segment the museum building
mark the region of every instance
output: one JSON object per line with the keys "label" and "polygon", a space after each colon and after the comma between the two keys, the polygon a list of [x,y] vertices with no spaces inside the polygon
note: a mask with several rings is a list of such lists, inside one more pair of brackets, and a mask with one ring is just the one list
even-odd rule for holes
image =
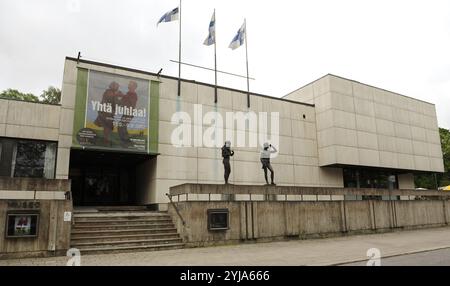
{"label": "museum building", "polygon": [[[279,152],[272,162],[278,185],[293,186],[414,189],[413,173],[436,173],[444,171],[435,106],[430,103],[329,74],[280,98],[276,98],[218,86],[216,97],[214,85],[181,79],[181,95],[177,93],[178,79],[149,72],[68,57],[65,61],[61,104],[55,105],[0,99],[0,176],[18,178],[70,179],[74,206],[105,205],[153,205],[163,209],[167,201],[166,194],[171,186],[187,183],[222,184],[224,180],[222,159],[220,149],[222,142],[214,146],[193,143],[180,146],[174,143],[174,131],[183,124],[195,142],[197,129],[205,131],[213,121],[206,120],[205,115],[213,111],[226,118],[226,113],[267,113],[270,127],[271,114],[277,113],[278,129],[277,134],[271,133],[266,138],[277,135],[276,144]],[[233,122],[232,132],[220,136],[222,141],[230,133],[235,154],[232,158],[230,184],[261,185],[265,183],[259,160],[260,146],[238,146],[236,133],[249,133],[245,142],[249,141],[253,131],[244,129],[249,126]],[[188,116],[192,120],[174,123],[177,112]]]}
{"label": "museum building", "polygon": [[[444,171],[437,118],[434,104],[329,74],[280,98],[197,82],[119,66],[67,57],[64,63],[61,104],[45,104],[0,98],[0,223],[0,258],[62,254],[70,248],[94,252],[180,248],[186,243],[198,246],[210,242],[253,239],[258,237],[295,236],[306,233],[342,233],[350,230],[395,228],[402,225],[448,224],[447,201],[414,201],[414,173],[439,173]],[[261,145],[266,142],[273,144],[278,150],[271,159],[277,187],[266,187],[260,160]],[[231,157],[230,187],[224,185],[224,170],[221,146],[229,139],[235,155]],[[188,206],[169,204],[169,193],[177,197],[177,202],[198,201],[204,204]],[[217,225],[222,234],[214,233],[214,214],[219,220]],[[310,198],[315,204],[301,204]],[[290,205],[289,199],[301,203]],[[306,220],[302,224],[289,220]],[[369,214],[367,223],[362,219]],[[263,204],[253,204],[258,199]]]}

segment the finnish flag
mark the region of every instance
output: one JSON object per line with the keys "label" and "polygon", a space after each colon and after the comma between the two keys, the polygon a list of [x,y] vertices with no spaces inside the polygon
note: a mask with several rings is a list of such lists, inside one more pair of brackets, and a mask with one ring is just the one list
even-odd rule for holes
{"label": "finnish flag", "polygon": [[160,19],[157,24],[158,25],[159,23],[166,22],[174,21],[179,19],[179,9],[178,7],[164,14]]}
{"label": "finnish flag", "polygon": [[239,29],[237,33],[230,44],[229,47],[230,48],[233,50],[239,47],[244,44],[245,36],[246,31],[245,22],[244,22],[240,29]]}
{"label": "finnish flag", "polygon": [[211,19],[209,26],[209,32],[208,36],[205,40],[203,44],[209,46],[213,44],[215,44],[215,12],[214,12]]}

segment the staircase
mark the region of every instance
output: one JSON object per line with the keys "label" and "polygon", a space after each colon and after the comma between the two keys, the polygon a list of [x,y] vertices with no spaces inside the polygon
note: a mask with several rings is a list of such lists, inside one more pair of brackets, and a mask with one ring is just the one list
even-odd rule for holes
{"label": "staircase", "polygon": [[75,209],[74,211],[71,235],[71,247],[79,249],[82,254],[116,253],[121,252],[150,251],[159,250],[178,249],[183,247],[184,245],[174,225],[170,215],[166,212],[161,212],[147,211],[144,209],[129,207],[123,208],[107,208]]}

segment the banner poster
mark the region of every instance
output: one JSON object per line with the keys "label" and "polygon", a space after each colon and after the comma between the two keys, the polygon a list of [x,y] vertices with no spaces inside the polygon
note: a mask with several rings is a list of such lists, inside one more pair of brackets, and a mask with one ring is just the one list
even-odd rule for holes
{"label": "banner poster", "polygon": [[[77,124],[84,127],[74,131],[74,135],[78,144],[86,148],[101,149],[108,149],[125,151],[148,152],[149,128],[150,88],[150,84],[149,80],[135,78],[113,74],[90,70],[87,79],[87,91],[84,114],[84,124]],[[79,120],[75,114],[76,120]]]}
{"label": "banner poster", "polygon": [[15,236],[20,235],[30,235],[31,233],[31,216],[17,216],[16,218],[15,216],[14,229],[14,234]]}

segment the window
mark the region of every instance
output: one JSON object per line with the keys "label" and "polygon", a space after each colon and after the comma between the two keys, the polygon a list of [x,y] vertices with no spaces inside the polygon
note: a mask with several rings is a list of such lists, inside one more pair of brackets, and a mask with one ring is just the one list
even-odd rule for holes
{"label": "window", "polygon": [[[375,169],[353,168],[343,168],[344,186],[346,188],[365,188],[388,189],[398,189],[398,179],[396,174],[392,172],[385,170]],[[352,195],[346,195],[345,198],[347,200],[397,200],[400,198],[397,196],[384,196]]]}
{"label": "window", "polygon": [[208,229],[211,230],[225,230],[229,229],[229,213],[228,209],[209,209],[208,212]]}
{"label": "window", "polygon": [[398,182],[397,175],[388,171],[382,170],[373,169],[353,168],[347,168],[343,170],[344,180],[344,187],[349,188],[368,188],[391,189],[398,189]]}
{"label": "window", "polygon": [[50,179],[54,178],[55,169],[56,149],[57,145],[55,142],[51,142],[31,140],[12,139],[6,138],[0,138],[0,144],[1,148],[0,153],[1,158],[0,163],[0,176],[17,177],[45,178]]}

